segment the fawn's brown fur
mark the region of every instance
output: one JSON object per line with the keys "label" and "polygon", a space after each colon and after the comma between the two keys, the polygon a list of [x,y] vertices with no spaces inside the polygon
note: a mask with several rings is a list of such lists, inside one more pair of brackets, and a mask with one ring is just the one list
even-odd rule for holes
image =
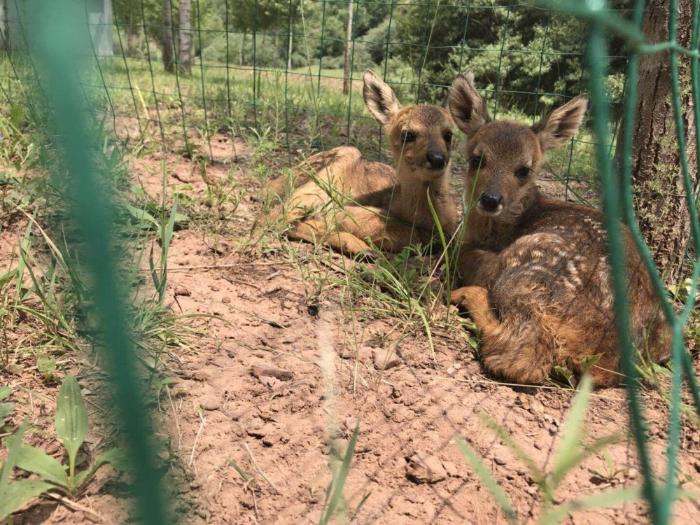
{"label": "fawn's brown fur", "polygon": [[[364,76],[363,93],[366,107],[385,128],[391,146],[395,168],[379,162],[367,161],[355,147],[340,147],[314,155],[295,168],[296,186],[287,203],[273,211],[273,216],[281,216],[292,226],[287,235],[293,239],[314,242],[318,240],[345,254],[352,255],[370,252],[369,242],[386,251],[395,252],[410,244],[431,242],[434,224],[427,197],[429,195],[443,229],[451,235],[456,228],[458,220],[457,207],[449,195],[449,163],[454,123],[446,109],[430,105],[415,105],[402,108],[393,90],[368,70]],[[268,191],[281,196],[284,192],[285,180],[280,177],[270,184]]]}
{"label": "fawn's brown fur", "polygon": [[[556,365],[580,374],[587,368],[597,385],[612,385],[621,378],[614,321],[613,294],[609,281],[606,236],[601,214],[595,209],[545,197],[540,194],[534,181],[546,151],[567,142],[577,132],[586,111],[587,99],[580,96],[554,110],[539,123],[531,127],[508,121],[490,121],[485,104],[473,85],[473,75],[459,76],[451,86],[449,104],[455,122],[468,136],[466,147],[469,169],[466,179],[467,209],[465,240],[460,255],[459,267],[464,287],[453,291],[451,300],[469,311],[482,335],[481,352],[485,368],[507,380],[523,383],[539,383],[546,379]],[[663,318],[648,274],[626,227],[624,236],[626,251],[631,332],[637,349],[656,361],[667,358],[671,331]]]}

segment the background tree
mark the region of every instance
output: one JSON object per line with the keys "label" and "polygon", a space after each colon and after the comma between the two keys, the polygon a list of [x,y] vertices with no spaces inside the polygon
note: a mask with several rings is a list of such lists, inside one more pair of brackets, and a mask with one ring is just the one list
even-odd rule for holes
{"label": "background tree", "polygon": [[[689,216],[684,199],[685,194],[681,179],[679,154],[671,102],[671,82],[668,53],[656,53],[641,56],[640,64],[639,95],[633,139],[634,148],[632,161],[635,204],[641,230],[668,282],[677,283],[684,274],[686,249],[690,235]],[[692,96],[690,86],[690,66],[687,58],[679,57],[680,62],[683,121],[686,137],[686,147],[694,184],[697,180],[697,155]],[[651,42],[668,41],[669,0],[650,0],[647,4],[644,20],[644,33]],[[682,46],[689,46],[691,34],[691,0],[680,0],[679,5],[679,40]]]}
{"label": "background tree", "polygon": [[175,44],[173,32],[172,17],[173,11],[172,0],[163,0],[162,7],[162,25],[161,42],[162,60],[165,70],[171,73],[175,72]]}
{"label": "background tree", "polygon": [[193,55],[192,11],[192,7],[191,0],[180,0],[179,7],[179,31],[178,61],[180,72],[187,75],[191,75]]}
{"label": "background tree", "polygon": [[353,44],[353,9],[354,5],[353,0],[348,0],[347,9],[347,19],[346,40],[344,52],[343,79],[343,93],[347,94],[350,88],[352,75],[351,66],[351,56]]}

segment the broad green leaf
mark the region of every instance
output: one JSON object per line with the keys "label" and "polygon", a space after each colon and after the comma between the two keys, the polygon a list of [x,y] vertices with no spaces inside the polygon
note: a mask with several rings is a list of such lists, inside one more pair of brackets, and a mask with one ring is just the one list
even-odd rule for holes
{"label": "broad green leaf", "polygon": [[11,414],[14,409],[15,405],[14,403],[0,403],[0,429],[5,425],[5,420],[7,416]]}
{"label": "broad green leaf", "polygon": [[633,502],[639,500],[641,496],[641,492],[639,488],[626,488],[624,489],[617,489],[603,492],[580,499],[564,503],[549,510],[540,519],[540,525],[556,525],[562,522],[567,515],[577,511],[593,508],[599,508],[608,507],[624,503]]}
{"label": "broad green leaf", "polygon": [[93,464],[87,469],[82,471],[76,475],[76,487],[83,488],[84,484],[88,483],[100,467],[104,466],[106,464],[112,464],[115,469],[120,470],[124,470],[124,459],[122,451],[117,448],[112,448],[97,456]]}
{"label": "broad green leaf", "polygon": [[359,420],[348,443],[346,451],[339,469],[335,477],[331,483],[330,490],[330,497],[325,511],[320,520],[321,525],[327,524],[332,518],[343,497],[343,489],[348,476],[359,432]]}
{"label": "broad green leaf", "polygon": [[87,412],[81,396],[80,388],[74,376],[66,376],[59,391],[55,423],[57,436],[68,452],[69,460],[70,474],[74,473],[75,460],[78,452],[86,437],[88,429],[88,421]]}
{"label": "broad green leaf", "polygon": [[25,420],[20,426],[16,432],[12,436],[8,437],[6,443],[7,451],[7,456],[5,461],[0,469],[0,492],[8,483],[10,474],[16,463],[16,460],[22,445],[22,438],[27,424]]}
{"label": "broad green leaf", "polygon": [[552,487],[554,489],[572,467],[576,465],[576,459],[580,451],[581,442],[583,437],[583,427],[586,412],[592,388],[592,382],[589,375],[584,375],[580,383],[579,390],[572,401],[572,405],[562,426],[562,435],[557,454],[554,460],[551,479],[553,480]]}
{"label": "broad green leaf", "polygon": [[67,488],[69,482],[65,467],[58,461],[41,450],[37,448],[24,444],[22,444],[16,459],[16,466],[24,470],[37,474],[44,480],[56,484],[63,488]]}
{"label": "broad green leaf", "polygon": [[517,523],[517,515],[507,495],[496,479],[493,476],[474,449],[461,437],[457,436],[455,440],[458,447],[482,482],[491,493],[500,509],[504,514],[509,523]]}
{"label": "broad green leaf", "polygon": [[7,485],[0,487],[0,521],[4,520],[14,512],[21,509],[27,503],[36,497],[54,488],[51,484],[38,480],[16,480]]}
{"label": "broad green leaf", "polygon": [[45,376],[51,376],[55,372],[57,367],[56,362],[54,358],[49,356],[41,356],[37,358],[37,368],[40,373]]}
{"label": "broad green leaf", "polygon": [[12,391],[11,387],[7,386],[3,386],[1,387],[0,388],[0,400],[2,400],[8,397],[12,392]]}
{"label": "broad green leaf", "polygon": [[124,206],[131,215],[136,219],[142,223],[150,223],[149,227],[152,226],[157,230],[159,230],[160,226],[157,220],[149,213],[145,210],[135,207],[128,203],[124,203]]}

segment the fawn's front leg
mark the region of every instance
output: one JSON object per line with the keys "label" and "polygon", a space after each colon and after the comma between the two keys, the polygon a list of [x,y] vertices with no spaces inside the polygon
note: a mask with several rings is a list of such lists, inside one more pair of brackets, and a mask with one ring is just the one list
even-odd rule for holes
{"label": "fawn's front leg", "polygon": [[458,269],[462,282],[462,286],[474,286],[489,287],[492,282],[500,270],[499,258],[499,254],[495,252],[481,249],[462,248],[458,261]]}

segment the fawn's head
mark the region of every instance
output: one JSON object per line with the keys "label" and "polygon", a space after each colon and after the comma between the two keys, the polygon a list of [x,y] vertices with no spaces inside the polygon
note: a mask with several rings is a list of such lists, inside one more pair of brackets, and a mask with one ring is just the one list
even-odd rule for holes
{"label": "fawn's head", "polygon": [[396,165],[397,174],[401,182],[411,183],[436,181],[447,173],[450,157],[454,124],[448,111],[435,105],[410,105],[402,108],[393,90],[372,72],[368,70],[364,75],[363,97],[367,108],[377,121],[385,127]]}
{"label": "fawn's head", "polygon": [[479,214],[495,217],[503,213],[502,220],[512,220],[517,218],[536,194],[535,177],[538,172],[547,151],[564,144],[575,135],[582,122],[587,106],[587,98],[581,95],[555,109],[537,124],[530,126],[508,121],[492,121],[488,114],[485,102],[474,87],[473,73],[457,76],[450,89],[449,100],[450,111],[457,125],[467,136],[466,153],[469,164],[466,185],[467,196]]}

